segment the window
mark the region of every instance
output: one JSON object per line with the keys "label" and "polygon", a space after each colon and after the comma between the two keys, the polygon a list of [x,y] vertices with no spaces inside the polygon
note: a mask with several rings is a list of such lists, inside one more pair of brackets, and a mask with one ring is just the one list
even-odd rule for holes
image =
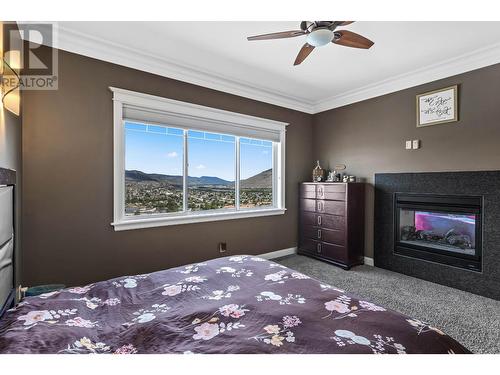
{"label": "window", "polygon": [[143,94],[112,88],[114,104],[114,230],[121,230],[197,222],[283,214],[285,210],[284,203],[284,177],[285,131],[287,124]]}
{"label": "window", "polygon": [[236,138],[233,136],[189,130],[187,133],[189,155],[188,172],[188,210],[195,211],[201,211],[221,209],[235,209],[235,144]]}
{"label": "window", "polygon": [[183,130],[179,129],[125,122],[125,216],[179,212],[183,210]]}
{"label": "window", "polygon": [[246,138],[240,138],[240,208],[267,207],[273,206],[273,157],[272,142]]}

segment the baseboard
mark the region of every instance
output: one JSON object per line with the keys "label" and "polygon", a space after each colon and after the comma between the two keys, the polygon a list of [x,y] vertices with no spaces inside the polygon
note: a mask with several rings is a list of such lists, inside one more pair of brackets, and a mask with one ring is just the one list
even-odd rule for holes
{"label": "baseboard", "polygon": [[258,255],[260,257],[266,259],[274,259],[286,256],[295,254],[297,253],[297,249],[296,247],[292,247],[292,248],[283,249]]}
{"label": "baseboard", "polygon": [[[291,248],[284,249],[257,255],[260,257],[266,259],[275,259],[290,255],[297,254],[297,250],[296,246]],[[364,264],[370,266],[374,266],[374,262],[373,258],[369,257],[364,257]]]}
{"label": "baseboard", "polygon": [[374,259],[370,257],[364,257],[364,264],[370,266],[374,266]]}

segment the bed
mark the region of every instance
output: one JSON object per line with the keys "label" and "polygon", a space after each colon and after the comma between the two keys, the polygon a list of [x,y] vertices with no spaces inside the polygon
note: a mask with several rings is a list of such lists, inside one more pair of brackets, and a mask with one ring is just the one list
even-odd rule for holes
{"label": "bed", "polygon": [[358,353],[468,353],[467,349],[437,328],[355,296],[274,262],[250,255],[239,255],[211,260],[153,273],[122,277],[27,298],[8,310],[0,321],[0,353],[109,353],[122,354],[145,353]]}

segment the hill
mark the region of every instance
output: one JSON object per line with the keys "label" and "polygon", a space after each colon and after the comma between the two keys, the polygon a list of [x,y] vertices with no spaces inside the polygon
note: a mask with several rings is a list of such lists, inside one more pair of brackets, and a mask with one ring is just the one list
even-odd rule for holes
{"label": "hill", "polygon": [[[126,182],[160,182],[178,186],[182,186],[182,176],[176,175],[168,175],[153,173],[149,174],[138,170],[126,170],[125,176]],[[269,169],[251,177],[245,180],[241,180],[241,188],[272,188],[272,169]],[[209,176],[193,177],[191,176],[187,178],[190,185],[205,186],[226,186],[228,187],[233,186],[234,182],[225,180],[214,176]]]}
{"label": "hill", "polygon": [[240,185],[241,188],[272,188],[272,168],[264,171],[245,180],[241,180]]}
{"label": "hill", "polygon": [[[141,171],[135,170],[126,170],[125,176],[126,182],[159,182],[166,183],[172,185],[176,185],[181,186],[183,180],[182,176],[176,175],[168,175],[153,173],[149,174]],[[222,186],[228,186],[233,185],[233,181],[229,181],[216,177],[208,176],[194,177],[190,176],[188,179],[189,185],[199,185]]]}

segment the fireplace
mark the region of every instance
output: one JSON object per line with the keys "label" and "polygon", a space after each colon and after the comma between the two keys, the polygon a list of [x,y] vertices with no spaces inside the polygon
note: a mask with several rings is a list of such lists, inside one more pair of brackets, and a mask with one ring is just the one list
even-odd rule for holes
{"label": "fireplace", "polygon": [[482,250],[482,219],[482,198],[477,196],[443,195],[400,193],[394,193],[394,254],[416,258],[480,272],[482,268],[481,256]]}
{"label": "fireplace", "polygon": [[374,266],[500,300],[500,171],[465,171],[458,172],[380,173],[375,174],[374,201]]}

